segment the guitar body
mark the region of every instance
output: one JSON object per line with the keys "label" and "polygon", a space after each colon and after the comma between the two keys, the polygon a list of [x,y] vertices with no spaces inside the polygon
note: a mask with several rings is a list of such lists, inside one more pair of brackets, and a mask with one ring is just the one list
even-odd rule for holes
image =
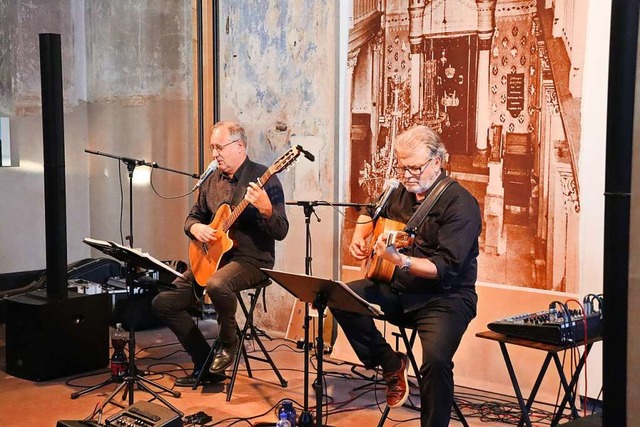
{"label": "guitar body", "polygon": [[189,247],[189,257],[191,268],[197,283],[201,286],[205,286],[208,279],[218,268],[223,255],[233,247],[233,242],[228,235],[228,231],[223,231],[222,223],[231,215],[231,210],[228,204],[223,204],[218,208],[212,222],[208,225],[216,231],[217,240],[212,244],[206,244],[196,240],[191,240]]}
{"label": "guitar body", "polygon": [[[382,259],[373,253],[372,249],[369,257],[365,262],[366,273],[364,277],[374,280],[389,282],[391,281],[396,266],[390,262]],[[376,222],[373,233],[370,246],[373,247],[373,245],[380,235],[386,232],[395,231],[400,231],[405,228],[406,224],[393,220],[385,218],[379,218]]]}

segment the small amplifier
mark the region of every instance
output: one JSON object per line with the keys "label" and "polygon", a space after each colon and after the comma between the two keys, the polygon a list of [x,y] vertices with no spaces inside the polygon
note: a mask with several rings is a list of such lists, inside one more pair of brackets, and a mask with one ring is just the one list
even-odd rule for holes
{"label": "small amplifier", "polygon": [[180,415],[166,407],[145,401],[140,401],[135,403],[119,413],[112,416],[106,420],[106,426],[126,427],[130,426],[143,427],[182,427],[183,425]]}

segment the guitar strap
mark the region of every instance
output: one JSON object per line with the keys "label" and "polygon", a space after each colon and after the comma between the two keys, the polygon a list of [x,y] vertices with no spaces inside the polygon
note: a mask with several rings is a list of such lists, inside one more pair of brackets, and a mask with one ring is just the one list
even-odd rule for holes
{"label": "guitar strap", "polygon": [[426,218],[432,208],[447,188],[456,181],[452,177],[447,176],[436,184],[436,185],[409,220],[405,228],[408,233],[415,235],[417,231]]}

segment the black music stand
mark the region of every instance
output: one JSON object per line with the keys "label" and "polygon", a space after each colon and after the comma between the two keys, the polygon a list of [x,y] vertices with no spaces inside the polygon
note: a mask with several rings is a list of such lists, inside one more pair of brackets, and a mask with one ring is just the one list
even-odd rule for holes
{"label": "black music stand", "polygon": [[[160,269],[179,277],[186,279],[184,275],[146,253],[119,244],[112,241],[106,241],[89,238],[84,238],[83,242],[126,264],[126,284],[128,288],[130,299],[134,294],[134,276],[137,268],[142,268],[156,270]],[[144,378],[138,374],[135,364],[135,334],[133,322],[129,322],[129,337],[128,341],[129,363],[127,375],[124,380],[101,404],[98,411],[101,412],[105,405],[110,402],[117,393],[126,387],[123,397],[123,401],[128,393],[129,405],[134,405],[134,384],[149,393],[182,417],[184,414],[148,386],[153,386],[169,393],[174,397],[179,398],[181,393]],[[81,393],[87,392],[110,382],[109,381],[71,396],[76,399]]]}
{"label": "black music stand", "polygon": [[[312,272],[311,238],[310,221],[311,215],[314,214],[320,223],[320,219],[315,212],[315,207],[320,206],[341,207],[352,207],[359,209],[370,205],[358,203],[350,203],[319,201],[288,201],[285,205],[301,206],[304,208],[305,222],[305,275],[312,276]],[[305,302],[304,313],[304,324],[303,328],[304,332],[304,391],[304,404],[299,419],[299,423],[300,427],[307,427],[313,425],[312,415],[309,411],[308,393],[309,385],[309,333],[310,323],[309,304]],[[319,317],[319,322],[323,322],[323,317]],[[323,347],[320,351],[324,351]]]}
{"label": "black music stand", "polygon": [[[318,312],[319,321],[316,341],[317,365],[317,377],[314,385],[316,396],[316,426],[322,427],[322,407],[323,391],[322,380],[324,343],[323,338],[323,320],[324,312],[327,307],[334,308],[375,317],[382,317],[384,314],[378,306],[371,304],[362,298],[342,282],[329,279],[262,268],[262,271],[301,301],[312,305]],[[304,395],[308,393],[307,388]]]}

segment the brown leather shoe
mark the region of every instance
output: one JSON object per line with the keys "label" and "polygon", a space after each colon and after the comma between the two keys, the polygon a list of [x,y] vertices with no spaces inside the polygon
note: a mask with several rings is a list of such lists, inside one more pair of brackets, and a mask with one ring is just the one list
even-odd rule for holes
{"label": "brown leather shoe", "polygon": [[[176,378],[175,383],[174,383],[176,387],[193,387],[197,381],[198,376],[200,373],[200,369],[196,369],[189,375],[184,377]],[[215,384],[224,381],[226,378],[226,376],[221,374],[211,374],[205,370],[200,380],[200,384]]]}
{"label": "brown leather shoe", "polygon": [[235,361],[235,357],[238,350],[239,341],[236,341],[235,344],[228,344],[220,342],[216,342],[216,349],[214,354],[214,358],[209,368],[209,374],[221,374]]}
{"label": "brown leather shoe", "polygon": [[387,386],[386,396],[387,404],[390,408],[397,408],[402,406],[406,401],[409,395],[409,389],[407,376],[408,364],[408,359],[405,354],[398,352],[396,353],[401,360],[401,366],[397,371],[383,374],[384,379]]}

